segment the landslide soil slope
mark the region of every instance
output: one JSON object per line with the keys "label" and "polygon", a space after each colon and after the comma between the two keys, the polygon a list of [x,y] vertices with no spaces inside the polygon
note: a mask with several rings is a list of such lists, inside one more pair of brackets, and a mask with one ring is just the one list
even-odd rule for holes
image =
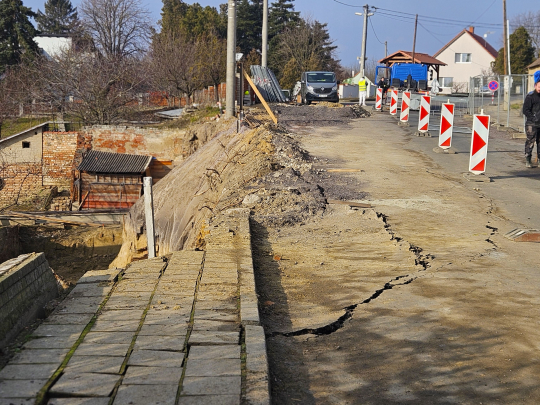
{"label": "landslide soil slope", "polygon": [[[413,148],[410,134],[397,127],[391,117],[379,116],[325,128],[305,127],[292,120],[290,137],[307,150],[300,156],[311,166],[309,171],[280,171],[257,181],[251,199],[254,260],[262,317],[267,337],[273,403],[285,404],[362,404],[537,403],[540,398],[538,385],[540,334],[535,326],[538,284],[536,280],[535,246],[511,244],[498,233],[508,222],[496,203],[479,192],[475,184],[466,182],[460,173],[445,173],[431,158]],[[299,216],[303,202],[294,203],[295,197],[307,193],[324,204],[313,204],[309,215]],[[327,203],[330,199],[373,203],[372,209]],[[293,204],[277,205],[286,190]]]}

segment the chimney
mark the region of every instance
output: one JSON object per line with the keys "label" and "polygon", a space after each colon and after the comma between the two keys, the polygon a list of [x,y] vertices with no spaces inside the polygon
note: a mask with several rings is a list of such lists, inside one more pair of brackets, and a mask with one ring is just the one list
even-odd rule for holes
{"label": "chimney", "polygon": [[472,26],[469,27],[469,32],[473,34],[474,34],[474,27]]}

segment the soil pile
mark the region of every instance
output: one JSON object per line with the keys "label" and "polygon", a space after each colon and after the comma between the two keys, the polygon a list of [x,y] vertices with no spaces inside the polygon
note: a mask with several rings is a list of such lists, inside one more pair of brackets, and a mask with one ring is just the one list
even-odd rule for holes
{"label": "soil pile", "polygon": [[346,106],[342,108],[330,107],[325,105],[313,106],[308,106],[302,105],[298,106],[290,105],[280,105],[273,109],[280,124],[287,127],[300,126],[314,126],[318,127],[340,125],[356,118],[369,116],[371,114],[359,106]]}

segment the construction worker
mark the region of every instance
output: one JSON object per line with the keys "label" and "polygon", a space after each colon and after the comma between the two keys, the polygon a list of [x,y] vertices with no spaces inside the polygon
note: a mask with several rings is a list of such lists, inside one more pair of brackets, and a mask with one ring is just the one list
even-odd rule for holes
{"label": "construction worker", "polygon": [[534,90],[527,94],[523,106],[523,113],[526,117],[526,121],[525,128],[527,137],[525,145],[526,168],[532,168],[532,154],[535,142],[536,142],[537,150],[538,162],[540,162],[540,85],[540,71],[536,71],[534,74]]}
{"label": "construction worker", "polygon": [[359,81],[359,105],[362,106],[366,106],[365,102],[367,93],[367,81],[365,77],[361,77]]}

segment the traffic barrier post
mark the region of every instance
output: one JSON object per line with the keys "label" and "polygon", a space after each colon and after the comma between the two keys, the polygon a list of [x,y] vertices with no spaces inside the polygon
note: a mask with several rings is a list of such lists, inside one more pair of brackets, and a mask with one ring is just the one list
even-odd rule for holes
{"label": "traffic barrier post", "polygon": [[453,131],[454,113],[455,109],[455,105],[450,103],[443,103],[441,106],[441,119],[439,135],[439,147],[445,150],[451,148]]}
{"label": "traffic barrier post", "polygon": [[396,116],[397,114],[398,94],[398,91],[396,90],[392,90],[391,93],[390,113],[390,114]]}
{"label": "traffic barrier post", "polygon": [[420,110],[419,117],[418,131],[417,136],[429,136],[429,127],[431,96],[421,96]]}
{"label": "traffic barrier post", "polygon": [[490,119],[490,115],[484,115],[482,110],[481,114],[474,115],[470,154],[469,171],[474,174],[477,175],[485,173],[486,169],[486,165],[489,133]]}
{"label": "traffic barrier post", "polygon": [[410,103],[411,93],[409,92],[403,92],[402,95],[402,99],[400,117],[400,122],[402,125],[406,125],[408,126],[410,107]]}
{"label": "traffic barrier post", "polygon": [[376,90],[376,101],[375,108],[377,111],[381,111],[382,109],[382,88],[378,87]]}

